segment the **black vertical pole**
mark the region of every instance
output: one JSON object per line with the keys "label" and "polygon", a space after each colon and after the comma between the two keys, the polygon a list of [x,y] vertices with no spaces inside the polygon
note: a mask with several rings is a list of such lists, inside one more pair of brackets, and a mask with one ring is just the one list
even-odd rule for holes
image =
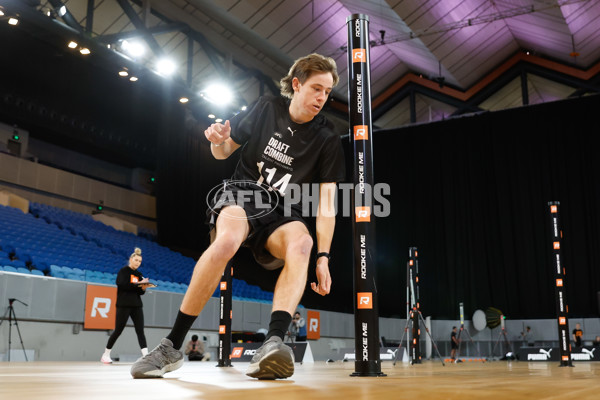
{"label": "black vertical pole", "polygon": [[219,333],[218,367],[231,367],[231,333],[232,311],[232,285],[233,265],[231,261],[227,264],[220,282],[220,310]]}
{"label": "black vertical pole", "polygon": [[354,179],[355,187],[353,201],[354,273],[355,309],[355,371],[351,376],[385,376],[381,371],[379,335],[375,256],[376,252],[374,235],[375,229],[372,212],[372,190],[374,181],[373,174],[371,103],[370,84],[368,15],[354,14],[347,18],[348,36],[348,81],[350,137],[353,138],[354,156]]}
{"label": "black vertical pole", "polygon": [[561,252],[562,232],[560,228],[560,223],[559,202],[548,202],[548,214],[550,218],[551,257],[554,271],[554,282],[555,288],[558,329],[560,360],[560,366],[572,366],[570,340],[568,322],[568,308],[566,296],[565,277],[565,267],[562,262]]}
{"label": "black vertical pole", "polygon": [[418,252],[416,247],[409,247],[409,261],[408,263],[411,293],[410,296],[411,309],[412,331],[411,354],[412,364],[421,363],[420,340],[419,315],[419,293],[418,284],[419,280],[418,275]]}

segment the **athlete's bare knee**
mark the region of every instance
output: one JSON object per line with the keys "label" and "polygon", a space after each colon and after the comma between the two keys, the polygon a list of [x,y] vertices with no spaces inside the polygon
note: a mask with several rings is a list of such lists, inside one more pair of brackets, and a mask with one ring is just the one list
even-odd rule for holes
{"label": "athlete's bare knee", "polygon": [[304,233],[293,239],[288,245],[286,251],[286,256],[296,256],[308,258],[312,249],[313,245],[313,240],[309,233]]}
{"label": "athlete's bare knee", "polygon": [[235,255],[239,248],[241,244],[236,239],[226,236],[218,238],[210,245],[211,257],[228,261],[230,259]]}

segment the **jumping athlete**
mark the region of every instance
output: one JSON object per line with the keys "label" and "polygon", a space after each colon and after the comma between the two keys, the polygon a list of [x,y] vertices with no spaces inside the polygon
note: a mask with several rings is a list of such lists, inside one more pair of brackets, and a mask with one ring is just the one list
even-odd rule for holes
{"label": "jumping athlete", "polygon": [[223,124],[215,123],[205,130],[205,135],[211,144],[211,152],[216,159],[226,159],[240,147],[240,158],[232,178],[220,191],[229,195],[216,198],[209,210],[212,242],[197,262],[188,288],[171,332],[156,348],[132,366],[131,373],[134,378],[154,378],[181,367],[184,358],[179,350],[189,329],[213,293],[228,262],[243,244],[250,248],[259,264],[268,269],[282,268],[274,290],[272,313],[266,340],[253,357],[246,373],[250,376],[261,379],[289,378],[294,372],[294,357],[290,348],[283,344],[283,339],[305,289],[313,240],[302,212],[302,203],[288,203],[285,198],[304,184],[314,183],[319,192],[318,209],[316,217],[316,240],[317,250],[316,271],[317,283],[311,282],[311,289],[323,296],[330,292],[329,253],[335,225],[335,200],[336,183],[345,179],[344,158],[341,140],[325,117],[319,114],[339,79],[334,59],[311,53],[297,60],[281,83],[281,94],[285,97],[261,97],[255,104]]}

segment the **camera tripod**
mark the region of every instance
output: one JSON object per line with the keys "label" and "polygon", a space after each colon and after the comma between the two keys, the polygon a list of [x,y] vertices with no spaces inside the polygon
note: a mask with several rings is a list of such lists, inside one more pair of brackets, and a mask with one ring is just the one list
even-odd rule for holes
{"label": "camera tripod", "polygon": [[[443,366],[445,366],[444,361],[432,336],[429,330],[426,325],[425,321],[420,311],[416,309],[411,310],[411,314],[416,313],[418,317],[417,322],[420,320],[425,328],[426,333],[427,333],[440,360]],[[399,344],[393,364],[395,367],[399,355],[402,351],[402,343],[408,331],[409,325],[413,318],[408,317],[407,320],[402,337]],[[414,364],[417,361],[413,359],[410,364]]]}
{"label": "camera tripod", "polygon": [[[505,328],[504,316],[502,314],[500,317],[501,326],[501,330],[498,336],[498,338],[492,350],[491,356],[493,360],[493,358],[495,351],[496,347],[500,344],[502,338],[506,342],[508,351],[513,352],[512,346],[508,338],[508,336],[507,332]],[[500,345],[500,351],[502,350]]]}
{"label": "camera tripod", "polygon": [[9,298],[9,305],[0,323],[0,327],[6,318],[8,314],[9,331],[8,340],[8,361],[10,362],[11,339],[13,320],[15,326],[16,326],[25,359],[27,362],[28,360],[27,355],[25,351],[23,342],[20,330],[18,325],[18,321],[13,307],[13,302],[17,301],[26,306],[28,306],[27,304],[17,299],[13,298]]}
{"label": "camera tripod", "polygon": [[461,350],[462,343],[461,336],[463,333],[467,335],[469,340],[473,345],[477,351],[478,357],[482,358],[480,353],[476,345],[468,331],[469,330],[465,330],[464,324],[465,323],[461,324],[460,330],[458,334],[457,339],[459,343],[458,348],[456,354],[456,358],[457,362],[458,362]]}

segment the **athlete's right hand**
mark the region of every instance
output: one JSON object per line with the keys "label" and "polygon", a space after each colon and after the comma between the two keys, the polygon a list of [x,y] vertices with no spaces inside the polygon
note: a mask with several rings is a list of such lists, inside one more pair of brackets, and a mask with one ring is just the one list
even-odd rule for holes
{"label": "athlete's right hand", "polygon": [[225,124],[217,123],[212,124],[204,132],[207,139],[212,143],[216,145],[220,145],[224,143],[230,136],[231,131],[230,122],[228,119]]}

